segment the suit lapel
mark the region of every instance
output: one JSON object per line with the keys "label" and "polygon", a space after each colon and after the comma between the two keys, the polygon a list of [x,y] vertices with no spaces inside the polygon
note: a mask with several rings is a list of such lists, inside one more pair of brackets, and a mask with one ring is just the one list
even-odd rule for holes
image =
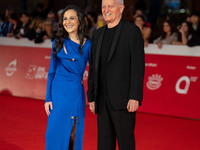
{"label": "suit lapel", "polygon": [[124,22],[122,18],[121,21],[119,23],[119,25],[118,25],[116,30],[114,36],[111,47],[108,57],[108,61],[107,61],[108,63],[111,59],[113,55],[118,41],[122,27],[123,27],[123,24]]}
{"label": "suit lapel", "polygon": [[101,32],[98,40],[96,53],[95,62],[95,70],[97,71],[98,70],[99,62],[101,48],[103,37],[106,27],[105,25],[103,28],[102,26],[102,32]]}

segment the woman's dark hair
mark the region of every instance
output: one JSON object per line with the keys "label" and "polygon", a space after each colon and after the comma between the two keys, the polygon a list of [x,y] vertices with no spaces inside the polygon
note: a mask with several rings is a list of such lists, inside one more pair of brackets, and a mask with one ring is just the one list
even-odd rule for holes
{"label": "woman's dark hair", "polygon": [[26,12],[21,12],[19,16],[20,16],[21,19],[22,15],[26,15],[24,16],[29,17],[29,14]]}
{"label": "woman's dark hair", "polygon": [[92,22],[91,21],[86,14],[84,16],[86,24],[86,36],[89,37],[89,31],[92,27]]}
{"label": "woman's dark hair", "polygon": [[[176,32],[177,32],[177,30],[171,20],[165,20],[162,25],[164,25],[164,23],[168,23],[171,29],[171,35]],[[164,39],[166,36],[166,34],[163,30],[162,28],[161,39]]]}
{"label": "woman's dark hair", "polygon": [[17,21],[19,21],[19,19],[17,13],[13,12],[12,14],[11,12],[10,19]]}
{"label": "woman's dark hair", "polygon": [[[180,28],[184,22],[185,23],[186,23],[188,27],[188,32],[187,39],[188,37],[188,36],[192,34],[193,30],[191,23],[187,22],[188,21],[184,21],[180,24]],[[182,41],[182,36],[180,32],[179,31],[177,37],[178,35],[178,41]]]}
{"label": "woman's dark hair", "polygon": [[77,14],[78,18],[78,20],[80,24],[78,27],[78,36],[80,41],[79,50],[79,51],[82,56],[82,48],[84,41],[85,36],[86,38],[86,26],[84,16],[84,14],[80,8],[74,5],[71,5],[67,6],[64,10],[61,15],[61,19],[59,20],[59,24],[58,31],[56,35],[55,46],[54,44],[53,50],[54,58],[57,57],[58,52],[59,53],[63,46],[63,43],[64,39],[68,37],[69,36],[68,32],[64,29],[63,24],[63,17],[65,12],[72,9],[73,10],[75,10]]}
{"label": "woman's dark hair", "polygon": [[156,23],[155,24],[153,28],[152,26],[153,30],[151,37],[151,41],[153,42],[153,40],[154,40],[161,36],[161,32],[163,31],[163,28],[161,24],[164,24],[162,23],[166,20],[167,16],[166,15],[162,15],[160,16],[156,19]]}

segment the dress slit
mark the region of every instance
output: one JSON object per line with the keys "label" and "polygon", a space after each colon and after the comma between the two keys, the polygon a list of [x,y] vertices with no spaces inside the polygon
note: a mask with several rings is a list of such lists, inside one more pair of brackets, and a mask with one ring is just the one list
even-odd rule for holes
{"label": "dress slit", "polygon": [[69,149],[67,150],[75,150],[75,146],[76,132],[76,121],[78,121],[77,118],[74,118],[74,122],[72,128],[70,136],[69,147]]}

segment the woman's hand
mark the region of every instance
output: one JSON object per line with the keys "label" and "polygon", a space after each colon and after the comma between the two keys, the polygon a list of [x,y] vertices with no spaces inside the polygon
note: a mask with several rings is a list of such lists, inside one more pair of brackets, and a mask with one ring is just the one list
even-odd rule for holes
{"label": "woman's hand", "polygon": [[47,115],[49,116],[50,112],[50,108],[52,111],[53,107],[52,102],[47,102],[44,104],[45,110]]}

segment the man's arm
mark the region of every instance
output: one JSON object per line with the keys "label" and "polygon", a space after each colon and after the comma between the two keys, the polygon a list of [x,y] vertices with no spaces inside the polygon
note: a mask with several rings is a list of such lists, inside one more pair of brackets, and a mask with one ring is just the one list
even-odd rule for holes
{"label": "man's arm", "polygon": [[145,67],[144,52],[144,42],[140,29],[136,26],[134,26],[130,31],[130,36],[129,41],[130,45],[131,61],[131,73],[130,84],[129,97],[129,101],[127,105],[127,110],[128,108],[129,112],[133,112],[137,110],[138,106],[141,105],[142,100],[143,96],[143,87],[144,71]]}

